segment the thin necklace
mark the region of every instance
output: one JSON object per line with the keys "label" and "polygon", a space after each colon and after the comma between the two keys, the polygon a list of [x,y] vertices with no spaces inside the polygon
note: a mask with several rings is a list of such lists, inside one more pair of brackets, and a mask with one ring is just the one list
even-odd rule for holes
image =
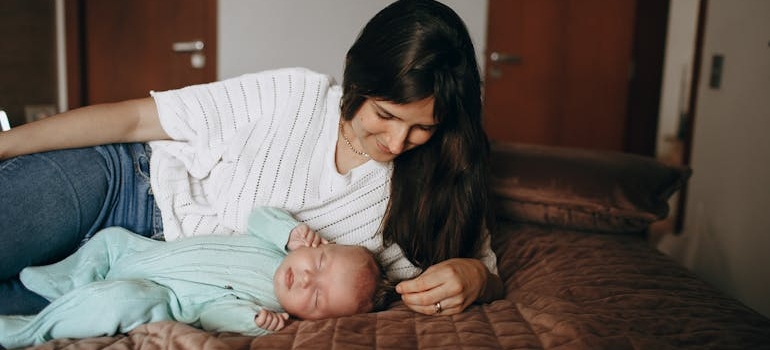
{"label": "thin necklace", "polygon": [[370,156],[366,153],[358,150],[354,148],[350,141],[345,135],[342,122],[341,123],[340,121],[339,126],[340,133],[344,141],[351,151],[358,155],[368,158],[370,158]]}

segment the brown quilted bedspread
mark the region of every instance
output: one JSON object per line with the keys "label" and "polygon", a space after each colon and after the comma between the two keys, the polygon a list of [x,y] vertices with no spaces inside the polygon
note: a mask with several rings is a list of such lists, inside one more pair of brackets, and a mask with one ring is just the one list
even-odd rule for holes
{"label": "brown quilted bedspread", "polygon": [[39,349],[302,349],[651,349],[755,349],[770,348],[770,321],[737,301],[722,294],[647,245],[637,237],[594,234],[546,229],[535,226],[504,224],[495,240],[495,248],[498,253],[500,272],[506,287],[506,299],[489,304],[473,306],[460,315],[435,317],[416,314],[399,304],[387,311],[329,320],[294,322],[280,332],[264,337],[254,338],[233,334],[212,334],[178,323],[164,322],[141,326],[127,335],[80,340],[58,340],[44,344]]}

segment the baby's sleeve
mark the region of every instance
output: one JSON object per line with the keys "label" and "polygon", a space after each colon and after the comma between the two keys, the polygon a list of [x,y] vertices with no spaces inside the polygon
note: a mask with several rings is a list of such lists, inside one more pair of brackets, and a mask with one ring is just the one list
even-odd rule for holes
{"label": "baby's sleeve", "polygon": [[255,207],[250,214],[247,228],[248,234],[258,237],[267,242],[273,245],[276,249],[284,251],[291,231],[300,223],[293,218],[291,214],[282,209],[271,207]]}
{"label": "baby's sleeve", "polygon": [[253,302],[233,297],[224,300],[213,302],[205,307],[201,312],[199,317],[200,327],[207,331],[218,332],[235,332],[250,336],[259,336],[271,333],[271,332],[256,326],[255,318],[262,308]]}
{"label": "baby's sleeve", "polygon": [[261,111],[255,108],[249,108],[249,105],[260,105],[260,100],[256,97],[264,95],[253,91],[258,77],[255,73],[205,84],[192,85],[178,89],[163,91],[152,91],[151,95],[155,102],[161,127],[173,139],[152,141],[150,145],[160,147],[183,163],[187,171],[197,178],[205,178],[226,152],[233,147],[242,147],[241,143],[233,140],[240,140],[254,128],[255,122],[263,117]]}

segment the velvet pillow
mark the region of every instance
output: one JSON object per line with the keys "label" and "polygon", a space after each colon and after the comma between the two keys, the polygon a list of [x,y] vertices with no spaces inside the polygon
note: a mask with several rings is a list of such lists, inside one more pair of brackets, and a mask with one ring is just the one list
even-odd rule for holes
{"label": "velvet pillow", "polygon": [[492,148],[491,163],[493,178],[492,183],[496,213],[499,219],[545,225],[577,230],[585,230],[614,233],[645,232],[652,222],[665,218],[669,213],[668,198],[679,189],[690,176],[690,168],[668,166],[650,157],[617,152],[505,143],[495,143]]}

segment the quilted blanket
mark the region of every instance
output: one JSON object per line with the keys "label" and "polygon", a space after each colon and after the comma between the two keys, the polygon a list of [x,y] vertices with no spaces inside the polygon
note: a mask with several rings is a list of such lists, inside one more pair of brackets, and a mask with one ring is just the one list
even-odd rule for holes
{"label": "quilted blanket", "polygon": [[57,340],[41,345],[35,349],[138,349],[144,350],[213,349],[653,349],[757,349],[770,347],[770,320],[718,291],[652,248],[637,236],[601,234],[546,228],[535,225],[502,223],[493,245],[498,253],[500,273],[506,288],[506,298],[489,304],[471,306],[466,312],[451,316],[426,316],[415,313],[398,303],[386,311],[318,321],[295,321],[280,332],[257,338],[228,333],[208,333],[180,323],[163,322],[144,325],[125,335],[77,340]]}

